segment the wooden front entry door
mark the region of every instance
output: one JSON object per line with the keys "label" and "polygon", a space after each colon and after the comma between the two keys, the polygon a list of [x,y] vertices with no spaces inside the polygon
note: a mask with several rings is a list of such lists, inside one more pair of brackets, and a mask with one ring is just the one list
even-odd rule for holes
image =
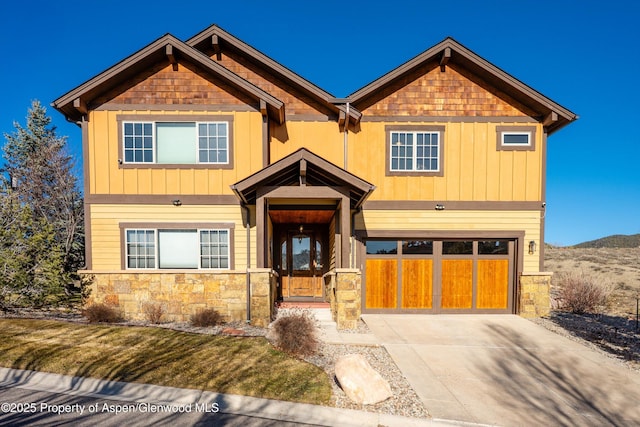
{"label": "wooden front entry door", "polygon": [[323,294],[323,281],[322,276],[324,272],[325,258],[324,245],[319,232],[315,230],[289,231],[281,234],[280,245],[280,269],[282,292],[282,298],[321,298]]}

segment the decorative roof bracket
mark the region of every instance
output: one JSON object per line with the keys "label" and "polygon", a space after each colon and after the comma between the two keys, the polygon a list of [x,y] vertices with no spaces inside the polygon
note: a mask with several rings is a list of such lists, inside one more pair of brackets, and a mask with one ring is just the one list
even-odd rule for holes
{"label": "decorative roof bracket", "polygon": [[216,58],[219,62],[221,59],[221,48],[219,42],[219,36],[215,34],[211,36],[211,41],[214,53],[216,54]]}
{"label": "decorative roof bracket", "polygon": [[307,165],[307,161],[305,159],[301,159],[300,162],[300,185],[302,186],[306,186]]}
{"label": "decorative roof bracket", "polygon": [[542,123],[545,127],[550,125],[558,121],[558,115],[556,112],[552,111],[545,117],[544,118]]}
{"label": "decorative roof bracket", "polygon": [[445,72],[445,69],[448,62],[451,57],[451,48],[448,47],[443,50],[442,55],[440,61],[440,66],[441,72]]}
{"label": "decorative roof bracket", "polygon": [[173,51],[173,47],[171,44],[167,44],[166,47],[165,51],[170,63],[172,64],[173,71],[178,71],[178,63],[176,59]]}
{"label": "decorative roof bracket", "polygon": [[84,102],[81,98],[77,98],[73,100],[73,107],[81,113],[81,114],[86,115],[88,111],[88,110],[85,100]]}

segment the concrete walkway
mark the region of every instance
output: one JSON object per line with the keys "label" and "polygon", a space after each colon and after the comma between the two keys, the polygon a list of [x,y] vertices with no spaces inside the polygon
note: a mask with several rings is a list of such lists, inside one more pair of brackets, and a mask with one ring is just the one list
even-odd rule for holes
{"label": "concrete walkway", "polygon": [[381,344],[385,347],[408,380],[434,419],[450,419],[483,424],[506,426],[599,426],[612,425],[621,426],[640,425],[640,373],[629,370],[612,359],[571,340],[553,333],[525,319],[512,315],[362,315],[363,319]]}

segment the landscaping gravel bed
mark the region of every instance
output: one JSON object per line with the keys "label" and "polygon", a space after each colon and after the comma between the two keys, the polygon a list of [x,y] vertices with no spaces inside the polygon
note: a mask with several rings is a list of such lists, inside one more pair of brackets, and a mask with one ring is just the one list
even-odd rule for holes
{"label": "landscaping gravel bed", "polygon": [[[379,346],[367,346],[322,344],[318,354],[305,359],[322,368],[332,378],[333,394],[332,400],[335,407],[411,417],[425,418],[429,416],[421,401],[384,348]],[[335,363],[339,357],[348,354],[360,354],[365,357],[374,370],[378,372],[391,386],[392,397],[375,405],[363,405],[352,402],[340,388],[334,374]]]}
{"label": "landscaping gravel bed", "polygon": [[611,316],[603,314],[577,314],[558,311],[554,311],[548,317],[531,319],[531,321],[553,332],[578,342],[607,356],[616,360],[628,368],[640,372],[640,330],[636,330],[635,320],[617,316]]}

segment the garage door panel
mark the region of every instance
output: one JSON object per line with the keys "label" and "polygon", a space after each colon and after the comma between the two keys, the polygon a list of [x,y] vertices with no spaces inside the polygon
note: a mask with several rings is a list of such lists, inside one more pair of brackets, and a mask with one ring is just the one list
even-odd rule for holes
{"label": "garage door panel", "polygon": [[398,263],[396,259],[368,259],[366,262],[366,295],[365,306],[370,309],[379,308],[397,308]]}
{"label": "garage door panel", "polygon": [[473,260],[469,259],[460,260],[444,259],[442,262],[442,274],[441,279],[442,283],[441,300],[441,308],[446,309],[468,309],[472,308],[473,298]]}
{"label": "garage door panel", "polygon": [[478,260],[478,264],[477,269],[478,273],[477,282],[477,308],[484,309],[507,309],[508,305],[509,277],[509,260],[504,259],[502,260]]}
{"label": "garage door panel", "polygon": [[423,309],[431,309],[433,304],[433,259],[406,259],[402,261],[402,308]]}

